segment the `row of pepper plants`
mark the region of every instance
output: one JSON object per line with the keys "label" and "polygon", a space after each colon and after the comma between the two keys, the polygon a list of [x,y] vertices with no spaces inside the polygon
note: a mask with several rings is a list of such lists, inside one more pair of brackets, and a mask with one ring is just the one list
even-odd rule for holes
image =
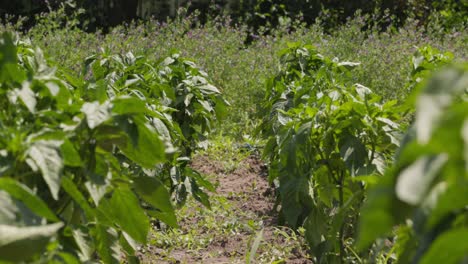
{"label": "row of pepper plants", "polygon": [[[385,101],[365,86],[353,82],[352,69],[358,67],[358,63],[340,61],[322,56],[313,46],[291,43],[280,55],[281,59],[278,73],[267,81],[265,98],[262,105],[262,122],[257,131],[266,139],[264,156],[269,166],[269,181],[276,186],[281,221],[295,228],[303,227],[313,258],[317,263],[378,262],[398,261],[402,263],[439,263],[432,258],[435,252],[444,253],[436,258],[441,260],[448,254],[452,260],[460,261],[468,251],[466,236],[468,224],[466,189],[468,181],[468,146],[466,125],[468,121],[466,90],[468,86],[466,66],[450,69],[430,79],[430,72],[452,61],[452,54],[442,54],[429,47],[420,48],[413,58],[413,71],[407,88],[412,91],[407,103],[401,104],[396,101]],[[386,244],[381,237],[394,239]],[[464,243],[456,244],[463,237]],[[437,245],[436,249],[430,248],[432,244]],[[436,240],[440,234],[442,241]]]}
{"label": "row of pepper plants", "polygon": [[215,188],[198,173],[188,166],[194,149],[205,144],[206,137],[228,104],[222,97],[220,91],[209,82],[208,76],[193,63],[175,53],[161,61],[151,61],[144,57],[136,57],[131,52],[124,55],[103,51],[85,60],[82,74],[75,74],[59,66],[51,67],[40,49],[5,32],[0,38],[0,263],[34,262],[39,263],[92,263],[99,261],[106,263],[139,262],[135,256],[140,245],[147,242],[151,220],[174,227],[178,226],[174,210],[190,195],[209,208],[208,192]]}

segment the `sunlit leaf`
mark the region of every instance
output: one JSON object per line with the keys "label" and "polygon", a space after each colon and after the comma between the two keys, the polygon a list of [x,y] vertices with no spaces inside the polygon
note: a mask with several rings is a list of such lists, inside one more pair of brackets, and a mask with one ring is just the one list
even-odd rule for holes
{"label": "sunlit leaf", "polygon": [[447,162],[448,156],[442,154],[436,157],[422,157],[400,173],[395,187],[397,196],[401,200],[412,205],[418,205],[423,199],[432,183],[433,180],[437,175],[442,166]]}
{"label": "sunlit leaf", "polygon": [[59,229],[63,227],[63,223],[49,224],[51,225],[33,226],[21,227],[5,225],[0,225],[0,260],[17,262],[26,261],[33,257],[34,255],[42,253],[49,240],[56,234]]}
{"label": "sunlit leaf", "polygon": [[34,162],[39,168],[42,174],[42,176],[47,184],[54,199],[58,201],[58,196],[60,188],[60,182],[61,174],[63,167],[63,162],[62,158],[60,154],[60,147],[63,143],[62,141],[48,140],[40,140],[32,143],[28,150],[27,149],[27,154]]}
{"label": "sunlit leaf", "polygon": [[81,109],[81,110],[86,116],[86,120],[89,127],[89,128],[93,129],[95,128],[104,122],[105,122],[111,118],[111,107],[110,102],[106,101],[105,103],[101,104],[98,103],[100,102],[84,103],[83,105]]}
{"label": "sunlit leaf", "polygon": [[81,262],[85,262],[90,260],[91,259],[94,252],[94,247],[93,249],[92,241],[89,235],[88,230],[83,227],[80,228],[82,229],[73,229],[72,231],[72,235],[74,239],[74,240],[78,247],[77,248],[78,253],[77,253],[79,257]]}

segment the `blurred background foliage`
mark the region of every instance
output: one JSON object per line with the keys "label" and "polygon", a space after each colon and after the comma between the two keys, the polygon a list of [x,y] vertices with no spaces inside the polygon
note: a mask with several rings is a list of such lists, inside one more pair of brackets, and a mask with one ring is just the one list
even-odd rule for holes
{"label": "blurred background foliage", "polygon": [[106,31],[111,27],[134,20],[153,18],[162,21],[176,17],[180,7],[184,7],[188,14],[193,13],[196,9],[201,23],[206,22],[208,18],[220,15],[229,15],[234,23],[241,23],[246,24],[257,33],[259,29],[278,26],[288,20],[299,20],[309,24],[315,23],[319,18],[325,28],[335,28],[344,23],[359,10],[364,14],[372,15],[381,27],[402,25],[409,17],[418,20],[421,25],[426,25],[435,15],[441,24],[449,28],[461,24],[465,24],[468,19],[468,0],[440,0],[436,1],[428,0],[329,0],[111,0],[0,0],[0,15],[3,19],[8,15],[10,19],[27,18],[25,26],[30,27],[36,23],[41,14],[59,8],[63,8],[74,15],[79,9],[80,20],[80,27],[88,31],[93,31],[100,29]]}
{"label": "blurred background foliage", "polygon": [[52,64],[68,69],[75,74],[84,74],[82,63],[87,57],[105,50],[123,54],[131,51],[137,56],[144,56],[154,60],[170,56],[172,50],[179,50],[182,56],[191,58],[212,77],[214,84],[221,90],[232,105],[220,133],[233,135],[237,140],[252,134],[257,121],[257,103],[264,98],[264,81],[277,71],[278,53],[290,42],[300,42],[314,45],[323,56],[337,57],[341,60],[363,63],[353,73],[354,81],[369,87],[388,100],[406,100],[410,89],[406,85],[411,69],[409,59],[419,46],[429,45],[440,50],[453,52],[457,61],[465,61],[468,55],[467,0],[442,0],[438,1],[420,0],[352,0],[197,0],[187,1],[151,0],[0,0],[0,32],[13,31],[30,40],[42,49]]}

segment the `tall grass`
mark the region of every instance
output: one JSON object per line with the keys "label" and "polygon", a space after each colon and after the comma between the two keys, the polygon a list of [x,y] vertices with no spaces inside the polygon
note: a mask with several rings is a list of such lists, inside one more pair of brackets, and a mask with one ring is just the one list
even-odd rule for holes
{"label": "tall grass", "polygon": [[[264,80],[276,70],[279,51],[285,47],[287,42],[301,42],[315,45],[324,55],[361,63],[360,67],[354,71],[354,80],[369,87],[387,99],[405,100],[408,92],[405,87],[410,71],[410,58],[416,47],[428,44],[441,50],[453,52],[458,60],[466,60],[468,49],[468,30],[441,32],[435,25],[429,30],[418,27],[417,21],[408,20],[405,25],[397,29],[390,26],[386,32],[372,25],[372,18],[358,14],[343,25],[329,33],[325,33],[319,22],[309,26],[294,21],[284,24],[267,35],[250,35],[248,28],[242,25],[234,25],[228,17],[213,18],[203,25],[199,21],[196,13],[189,16],[182,16],[166,22],[160,22],[153,20],[133,23],[116,27],[106,34],[100,32],[86,33],[72,26],[76,23],[60,23],[66,27],[50,27],[68,19],[59,13],[52,16],[43,18],[41,23],[22,34],[30,38],[34,44],[40,46],[53,62],[64,66],[75,72],[81,72],[84,59],[101,50],[108,50],[115,53],[122,53],[130,51],[137,55],[147,56],[154,60],[164,57],[174,50],[179,50],[182,55],[193,59],[205,70],[216,85],[221,88],[232,105],[227,118],[222,126],[222,133],[238,137],[251,133],[256,122],[255,115],[258,103],[263,96]],[[0,26],[2,30],[18,29],[19,25],[4,24]],[[255,41],[246,46],[245,41],[248,36]]]}

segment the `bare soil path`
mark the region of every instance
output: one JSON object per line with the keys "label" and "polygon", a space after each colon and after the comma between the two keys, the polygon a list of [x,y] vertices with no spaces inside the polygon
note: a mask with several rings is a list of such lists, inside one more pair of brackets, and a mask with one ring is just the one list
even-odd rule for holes
{"label": "bare soil path", "polygon": [[277,226],[277,214],[274,210],[274,190],[268,185],[266,167],[255,154],[242,159],[234,168],[226,168],[223,163],[212,159],[206,155],[199,155],[194,159],[192,167],[205,175],[213,182],[217,182],[217,193],[211,195],[212,209],[210,210],[195,202],[188,202],[186,206],[178,212],[180,229],[160,230],[154,233],[149,246],[143,250],[142,263],[245,263],[249,257],[253,242],[262,229],[263,233],[258,249],[252,257],[254,263],[312,263],[307,257],[305,244],[303,238],[288,228]]}

